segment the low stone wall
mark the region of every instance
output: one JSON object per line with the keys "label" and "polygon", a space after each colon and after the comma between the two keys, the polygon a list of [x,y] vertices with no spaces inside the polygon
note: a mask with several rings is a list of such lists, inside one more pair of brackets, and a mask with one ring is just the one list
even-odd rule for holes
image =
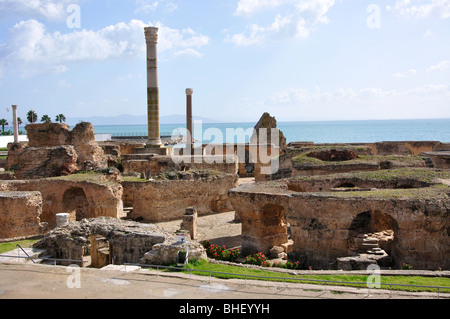
{"label": "low stone wall", "polygon": [[427,187],[431,185],[430,183],[414,179],[402,178],[394,179],[386,181],[387,180],[365,179],[349,176],[347,177],[335,177],[331,178],[325,177],[321,178],[289,179],[287,182],[287,188],[292,191],[299,192],[319,192],[336,191],[345,189],[349,190],[369,190],[374,188],[383,189],[403,189]]}
{"label": "low stone wall", "polygon": [[56,214],[61,213],[71,213],[71,220],[80,220],[84,218],[93,218],[101,216],[119,218],[121,212],[123,208],[121,199],[123,190],[122,186],[117,183],[102,181],[97,182],[89,181],[79,181],[59,179],[42,179],[38,180],[29,180],[7,181],[0,182],[0,190],[15,191],[29,191],[40,192],[42,195],[42,213],[40,217],[41,221],[47,223],[52,228],[56,226]]}
{"label": "low stone wall", "polygon": [[24,238],[39,235],[41,235],[43,231],[43,226],[41,223],[40,217],[42,212],[42,195],[38,192],[0,191],[0,239]]}
{"label": "low stone wall", "polygon": [[238,164],[237,159],[234,155],[228,156],[168,156],[149,154],[131,154],[122,156],[122,164],[124,169],[124,173],[135,173],[135,172],[148,175],[150,171],[152,178],[162,173],[169,170],[179,171],[192,169],[193,170],[215,170],[223,173],[232,174],[238,174]]}
{"label": "low stone wall", "polygon": [[124,190],[124,202],[125,206],[132,206],[133,210],[130,217],[136,220],[142,220],[150,222],[157,222],[181,219],[184,214],[187,207],[196,206],[199,216],[210,214],[229,211],[233,211],[228,195],[228,190],[237,186],[238,176],[233,174],[224,174],[217,172],[213,173],[209,172],[198,172],[191,174],[188,172],[179,172],[177,179],[169,180],[162,180],[143,182],[122,182]]}
{"label": "low stone wall", "polygon": [[435,168],[442,169],[450,169],[450,151],[442,151],[440,152],[431,152],[425,153],[425,155],[430,157]]}
{"label": "low stone wall", "polygon": [[390,142],[388,141],[386,142],[368,143],[367,145],[371,147],[374,155],[418,155],[424,152],[428,152],[445,149],[449,149],[450,145],[442,143],[438,141],[396,141]]}

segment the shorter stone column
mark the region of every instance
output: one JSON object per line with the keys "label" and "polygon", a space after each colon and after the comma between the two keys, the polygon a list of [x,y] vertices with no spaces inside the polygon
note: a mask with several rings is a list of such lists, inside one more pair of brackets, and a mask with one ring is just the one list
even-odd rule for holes
{"label": "shorter stone column", "polygon": [[185,230],[189,231],[191,239],[193,240],[197,238],[198,232],[197,228],[198,230],[197,223],[198,215],[196,207],[188,207],[185,211],[185,213],[183,217],[181,226],[181,230]]}
{"label": "shorter stone column", "polygon": [[69,219],[70,215],[69,213],[59,213],[61,214],[56,214],[56,223],[57,227],[61,227],[69,223]]}

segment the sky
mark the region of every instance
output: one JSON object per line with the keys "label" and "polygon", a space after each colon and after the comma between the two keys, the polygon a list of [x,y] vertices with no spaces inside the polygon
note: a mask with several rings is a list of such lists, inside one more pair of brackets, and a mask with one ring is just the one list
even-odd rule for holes
{"label": "sky", "polygon": [[32,108],[40,117],[45,114],[52,118],[61,113],[68,117],[118,116],[124,114],[147,117],[146,60],[144,29],[147,25],[159,27],[158,60],[161,116],[186,113],[186,88],[193,88],[193,115],[223,122],[255,122],[267,111],[279,121],[369,120],[388,119],[450,118],[450,0],[178,0],[0,0],[0,118],[12,119],[11,104],[18,105],[18,114],[26,123],[26,113]]}

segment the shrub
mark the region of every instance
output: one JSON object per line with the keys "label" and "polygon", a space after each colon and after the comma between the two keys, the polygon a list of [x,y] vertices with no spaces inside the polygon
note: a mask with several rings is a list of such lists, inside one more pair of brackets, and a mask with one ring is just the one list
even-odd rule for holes
{"label": "shrub", "polygon": [[207,255],[209,257],[215,259],[226,261],[234,262],[239,256],[239,249],[231,249],[227,250],[225,246],[221,246],[212,244],[207,240],[205,240],[202,244],[205,249],[206,249]]}
{"label": "shrub", "polygon": [[243,263],[245,264],[249,264],[267,267],[271,266],[269,265],[271,264],[267,261],[267,257],[261,252],[255,254],[247,256],[245,259]]}
{"label": "shrub", "polygon": [[404,270],[411,270],[413,267],[411,265],[404,263],[403,262],[401,269]]}

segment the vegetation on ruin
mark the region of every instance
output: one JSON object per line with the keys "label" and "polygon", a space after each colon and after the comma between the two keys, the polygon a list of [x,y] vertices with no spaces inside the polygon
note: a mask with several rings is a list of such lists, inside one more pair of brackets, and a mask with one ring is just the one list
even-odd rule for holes
{"label": "vegetation on ruin", "polygon": [[330,198],[334,197],[341,198],[357,198],[390,199],[448,199],[450,192],[450,187],[445,185],[439,185],[431,187],[410,189],[376,189],[369,191],[336,192],[324,192],[319,194],[326,196]]}
{"label": "vegetation on ruin", "polygon": [[50,179],[63,180],[77,182],[88,182],[95,183],[108,186],[109,185],[116,185],[117,183],[106,178],[106,172],[102,171],[94,170],[90,171],[81,171],[77,173],[64,176],[52,177],[48,178]]}
{"label": "vegetation on ruin", "polygon": [[143,183],[148,182],[148,180],[137,176],[122,176],[122,180],[126,182],[139,182]]}
{"label": "vegetation on ruin", "polygon": [[446,170],[437,170],[421,168],[398,168],[394,169],[373,171],[359,171],[348,173],[342,173],[317,176],[300,176],[291,178],[294,180],[301,180],[306,181],[327,179],[340,178],[354,178],[364,180],[387,181],[404,180],[408,179],[432,183],[439,179],[450,179],[450,171]]}
{"label": "vegetation on ruin", "polygon": [[222,175],[222,173],[218,171],[209,169],[199,170],[201,169],[188,169],[190,170],[183,171],[167,170],[157,176],[154,177],[155,180],[182,180],[187,178],[184,178],[188,175],[190,175],[195,178],[196,177],[212,177],[220,175]]}
{"label": "vegetation on ruin", "polygon": [[349,165],[369,163],[376,163],[389,162],[396,163],[402,166],[423,166],[424,160],[423,156],[415,155],[416,156],[410,155],[359,155],[354,159],[343,161],[325,161],[312,157],[308,156],[311,152],[306,152],[292,157],[292,161],[295,166],[304,166],[308,167],[310,166],[339,165]]}
{"label": "vegetation on ruin", "polygon": [[16,245],[18,244],[23,248],[30,248],[32,244],[33,244],[40,240],[38,239],[30,239],[26,240],[23,240],[10,242],[0,243],[0,254],[4,254],[5,253],[13,250],[17,248]]}
{"label": "vegetation on ruin", "polygon": [[[185,272],[198,275],[209,276],[211,271],[211,276],[224,279],[244,279],[246,275],[246,280],[259,280],[310,284],[359,287],[367,289],[367,280],[370,274],[364,275],[346,275],[342,274],[328,275],[319,275],[315,274],[307,275],[295,275],[287,272],[275,271],[271,271],[267,269],[258,269],[229,265],[210,263],[205,260],[199,261],[195,260],[191,261],[183,267]],[[382,284],[428,286],[446,287],[450,287],[450,278],[444,277],[406,276],[388,276],[382,275],[381,280]],[[387,289],[419,292],[417,291],[437,292],[436,288],[418,287],[396,286],[391,287],[382,285],[382,289]],[[440,289],[439,292],[444,293],[450,293],[450,289]],[[251,276],[260,276],[268,278],[257,278]],[[323,281],[335,281],[335,283],[327,282]],[[308,279],[303,281],[300,279]],[[225,273],[231,273],[232,275]]]}

